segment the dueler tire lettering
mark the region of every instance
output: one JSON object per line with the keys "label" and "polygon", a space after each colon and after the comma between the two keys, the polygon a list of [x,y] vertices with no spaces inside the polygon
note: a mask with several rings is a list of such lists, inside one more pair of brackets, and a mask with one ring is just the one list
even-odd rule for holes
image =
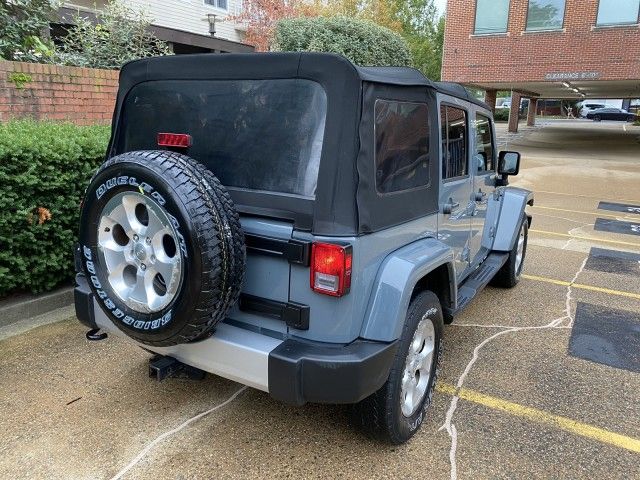
{"label": "dueler tire lettering", "polygon": [[[111,321],[130,337],[148,345],[163,346],[189,342],[207,336],[238,299],[245,268],[245,245],[238,215],[228,193],[213,174],[192,158],[174,152],[160,151],[128,152],[111,158],[98,170],[87,190],[81,215],[80,236],[83,269],[99,305]],[[105,255],[98,240],[100,222],[110,201],[118,202],[120,198],[139,198],[160,210],[175,241],[174,255],[179,255],[180,275],[171,278],[178,287],[172,297],[165,297],[167,304],[157,309],[139,309],[126,302],[126,296],[119,295],[110,280]],[[133,253],[135,245],[126,235],[122,241],[123,249]]]}

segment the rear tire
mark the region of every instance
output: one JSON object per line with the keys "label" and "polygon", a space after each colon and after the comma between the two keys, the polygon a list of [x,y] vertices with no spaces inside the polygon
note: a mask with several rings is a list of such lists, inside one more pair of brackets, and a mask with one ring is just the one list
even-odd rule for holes
{"label": "rear tire", "polygon": [[594,118],[594,122],[601,122],[601,120],[602,120],[600,116],[595,116]]}
{"label": "rear tire", "polygon": [[528,238],[528,221],[526,216],[523,216],[518,231],[519,232],[514,245],[510,253],[507,261],[494,277],[490,283],[493,286],[504,288],[513,288],[520,281],[525,261]]}
{"label": "rear tire", "polygon": [[432,291],[423,291],[415,296],[409,306],[404,327],[388,380],[379,390],[353,407],[352,416],[355,424],[367,432],[393,444],[401,444],[409,440],[419,429],[424,419],[426,410],[430,406],[441,361],[443,345],[443,319],[441,305],[437,296]]}

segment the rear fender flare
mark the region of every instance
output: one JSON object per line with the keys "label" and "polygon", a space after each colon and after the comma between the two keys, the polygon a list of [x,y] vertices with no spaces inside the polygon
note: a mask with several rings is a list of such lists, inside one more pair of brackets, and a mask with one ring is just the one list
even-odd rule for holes
{"label": "rear fender flare", "polygon": [[451,249],[446,245],[438,240],[431,238],[419,240],[392,253],[385,259],[379,269],[372,291],[360,336],[365,339],[376,341],[390,342],[399,338],[401,334],[409,304],[416,284],[424,277],[437,268],[445,264],[449,267],[450,289],[450,298],[455,300],[457,296],[457,287],[455,281],[454,255]]}
{"label": "rear fender flare", "polygon": [[531,191],[519,188],[511,187],[507,187],[501,190],[501,206],[493,244],[493,250],[506,252],[511,251],[515,243],[518,234],[520,223],[525,213],[525,209],[527,205],[533,205],[534,197]]}

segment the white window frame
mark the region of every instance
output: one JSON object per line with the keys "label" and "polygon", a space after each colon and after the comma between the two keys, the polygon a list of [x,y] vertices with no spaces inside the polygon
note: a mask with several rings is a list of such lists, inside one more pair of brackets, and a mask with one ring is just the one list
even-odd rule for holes
{"label": "white window frame", "polygon": [[220,0],[211,0],[216,3],[215,4],[207,3],[207,0],[203,0],[203,4],[204,6],[209,8],[213,8],[227,12],[229,11],[229,4],[231,0],[226,0],[226,7],[221,7],[219,6]]}

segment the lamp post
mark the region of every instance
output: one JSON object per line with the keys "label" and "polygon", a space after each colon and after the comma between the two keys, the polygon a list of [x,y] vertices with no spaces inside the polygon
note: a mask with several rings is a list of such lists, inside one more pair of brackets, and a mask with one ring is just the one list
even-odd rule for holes
{"label": "lamp post", "polygon": [[209,32],[211,36],[211,37],[215,37],[216,31],[215,26],[217,14],[207,14],[207,20],[209,24]]}

